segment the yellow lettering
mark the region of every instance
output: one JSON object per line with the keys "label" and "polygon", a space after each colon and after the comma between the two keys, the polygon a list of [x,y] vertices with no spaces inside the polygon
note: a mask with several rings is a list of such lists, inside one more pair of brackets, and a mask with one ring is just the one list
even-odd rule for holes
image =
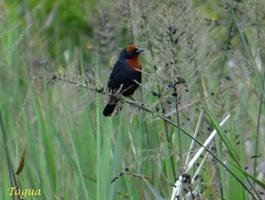
{"label": "yellow lettering", "polygon": [[28,195],[30,196],[34,196],[34,189],[30,189],[32,190],[29,190]]}
{"label": "yellow lettering", "polygon": [[39,189],[19,189],[15,187],[10,187],[9,186],[8,191],[9,196],[18,196],[22,198],[26,198],[28,196],[40,196],[41,194],[41,190]]}
{"label": "yellow lettering", "polygon": [[19,189],[15,189],[14,195],[16,196],[20,196],[21,194],[21,190]]}
{"label": "yellow lettering", "polygon": [[8,188],[9,196],[13,196],[13,192],[15,191],[16,187],[10,187]]}
{"label": "yellow lettering", "polygon": [[35,195],[38,196],[42,195],[41,194],[41,190],[39,189],[35,191]]}
{"label": "yellow lettering", "polygon": [[21,191],[21,195],[19,195],[23,198],[27,196],[27,189],[21,189],[23,190],[19,190]]}

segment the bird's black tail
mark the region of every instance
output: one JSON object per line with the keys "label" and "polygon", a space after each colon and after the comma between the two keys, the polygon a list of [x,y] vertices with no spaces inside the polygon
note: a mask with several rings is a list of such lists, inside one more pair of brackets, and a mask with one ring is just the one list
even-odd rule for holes
{"label": "bird's black tail", "polygon": [[114,111],[117,104],[117,98],[116,98],[112,96],[111,96],[108,102],[103,111],[104,116],[106,117],[111,115]]}
{"label": "bird's black tail", "polygon": [[111,115],[115,109],[116,105],[117,104],[107,104],[104,109],[103,112],[104,116],[106,117]]}

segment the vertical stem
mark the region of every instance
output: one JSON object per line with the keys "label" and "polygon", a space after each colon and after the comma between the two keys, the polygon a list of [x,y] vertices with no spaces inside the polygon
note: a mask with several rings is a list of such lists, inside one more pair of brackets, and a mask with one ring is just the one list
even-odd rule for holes
{"label": "vertical stem", "polygon": [[[145,31],[146,35],[146,39],[148,43],[148,48],[150,52],[152,59],[153,61],[154,59],[154,52],[152,46],[152,42],[151,42],[149,29],[146,27],[145,18],[143,18]],[[168,124],[166,121],[163,121],[164,129],[168,146],[169,151],[171,152],[172,148],[172,142],[170,136],[170,132]],[[153,65],[153,69],[155,76],[155,80],[157,84],[157,86],[156,84],[158,94],[161,94],[162,91],[160,86],[159,84],[159,80],[155,65]],[[177,177],[175,170],[175,163],[173,157],[174,156],[170,156],[170,162],[174,179],[178,178]],[[162,99],[161,95],[159,95],[159,100],[161,109],[163,114],[165,114],[165,108]],[[142,10],[142,6],[140,6],[140,10],[141,8]],[[143,12],[141,9],[142,12],[143,14]]]}
{"label": "vertical stem", "polygon": [[179,152],[180,166],[180,171],[182,172],[184,168],[183,169],[183,164],[182,149],[181,131],[180,128],[180,121],[178,107],[178,94],[176,90],[176,85],[174,88],[174,93],[176,94],[175,97],[175,105],[176,111],[177,123],[178,129],[177,127],[178,133],[178,142],[179,150],[178,154]]}
{"label": "vertical stem", "polygon": [[[172,96],[174,96],[175,104],[177,119],[178,139],[178,143],[179,151],[178,151],[180,162],[180,172],[182,175],[183,169],[183,164],[182,151],[182,147],[181,143],[182,143],[180,131],[180,121],[179,117],[178,102],[177,84],[177,79],[176,81],[177,75],[177,71],[174,67],[173,69],[172,76],[173,92]],[[172,41],[173,41],[173,35],[171,30],[169,30],[169,38],[170,50],[174,66],[177,67],[177,55],[174,48]]]}
{"label": "vertical stem", "polygon": [[[257,119],[256,135],[255,148],[255,157],[253,163],[253,175],[256,176],[257,174],[256,167],[257,169],[257,156],[259,148],[260,130],[260,125],[262,110],[263,102],[264,98],[263,96],[263,92],[261,92],[259,100],[259,109]],[[257,26],[257,35],[258,43],[257,41],[258,49],[260,49],[260,45],[262,41],[261,40],[260,33],[261,35],[260,23],[258,11],[258,5],[256,4],[255,12],[256,16]],[[265,74],[265,71],[264,66],[263,69],[262,86],[261,86],[264,91]],[[262,61],[262,66],[263,66],[263,62]]]}
{"label": "vertical stem", "polygon": [[[3,135],[3,139],[5,147],[5,152],[7,161],[9,176],[11,186],[14,186],[16,188],[15,190],[19,189],[18,183],[15,176],[11,160],[10,155],[7,144],[8,144],[7,142],[6,133],[4,127],[3,119],[2,117],[2,113],[0,109],[0,123],[1,131]],[[14,200],[19,199],[21,199],[19,195],[12,195]]]}
{"label": "vertical stem", "polygon": [[[255,154],[254,154],[255,156],[253,166],[253,175],[256,176],[257,174],[256,167],[257,169],[257,156],[259,147],[260,131],[260,124],[262,111],[263,99],[264,99],[263,97],[263,93],[261,92],[259,100],[260,101],[259,104],[259,110],[257,118],[256,136],[255,147]],[[265,69],[263,75],[263,82],[262,80],[263,84],[265,81]],[[264,84],[261,86],[264,88]]]}

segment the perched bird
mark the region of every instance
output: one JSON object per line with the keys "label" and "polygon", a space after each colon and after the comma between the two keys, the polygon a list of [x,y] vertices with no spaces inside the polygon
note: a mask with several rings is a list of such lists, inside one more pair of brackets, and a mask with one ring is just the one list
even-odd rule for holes
{"label": "perched bird", "polygon": [[118,102],[117,94],[115,97],[115,95],[117,92],[127,97],[133,95],[135,91],[139,86],[141,82],[141,65],[139,61],[139,54],[144,50],[137,48],[134,44],[130,44],[125,48],[121,50],[118,60],[115,64],[110,75],[108,83],[108,89],[110,92],[110,96],[106,106],[105,107],[103,111],[104,116],[110,116],[113,112]]}

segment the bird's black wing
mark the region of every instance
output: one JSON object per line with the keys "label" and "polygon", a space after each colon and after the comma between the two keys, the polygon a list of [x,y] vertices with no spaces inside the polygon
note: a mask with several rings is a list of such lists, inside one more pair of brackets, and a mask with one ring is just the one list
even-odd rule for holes
{"label": "bird's black wing", "polygon": [[114,79],[115,77],[118,73],[118,72],[122,70],[121,67],[122,65],[120,61],[117,61],[113,67],[112,71],[109,78],[108,85],[108,89],[115,89],[111,87]]}
{"label": "bird's black wing", "polygon": [[118,70],[116,74],[114,75],[112,80],[110,81],[108,86],[110,90],[116,90],[121,89],[121,85],[122,86],[122,90],[127,89],[133,85],[137,85],[137,83],[135,81],[141,82],[141,77],[138,75],[139,73],[129,68],[124,67],[122,70]]}

